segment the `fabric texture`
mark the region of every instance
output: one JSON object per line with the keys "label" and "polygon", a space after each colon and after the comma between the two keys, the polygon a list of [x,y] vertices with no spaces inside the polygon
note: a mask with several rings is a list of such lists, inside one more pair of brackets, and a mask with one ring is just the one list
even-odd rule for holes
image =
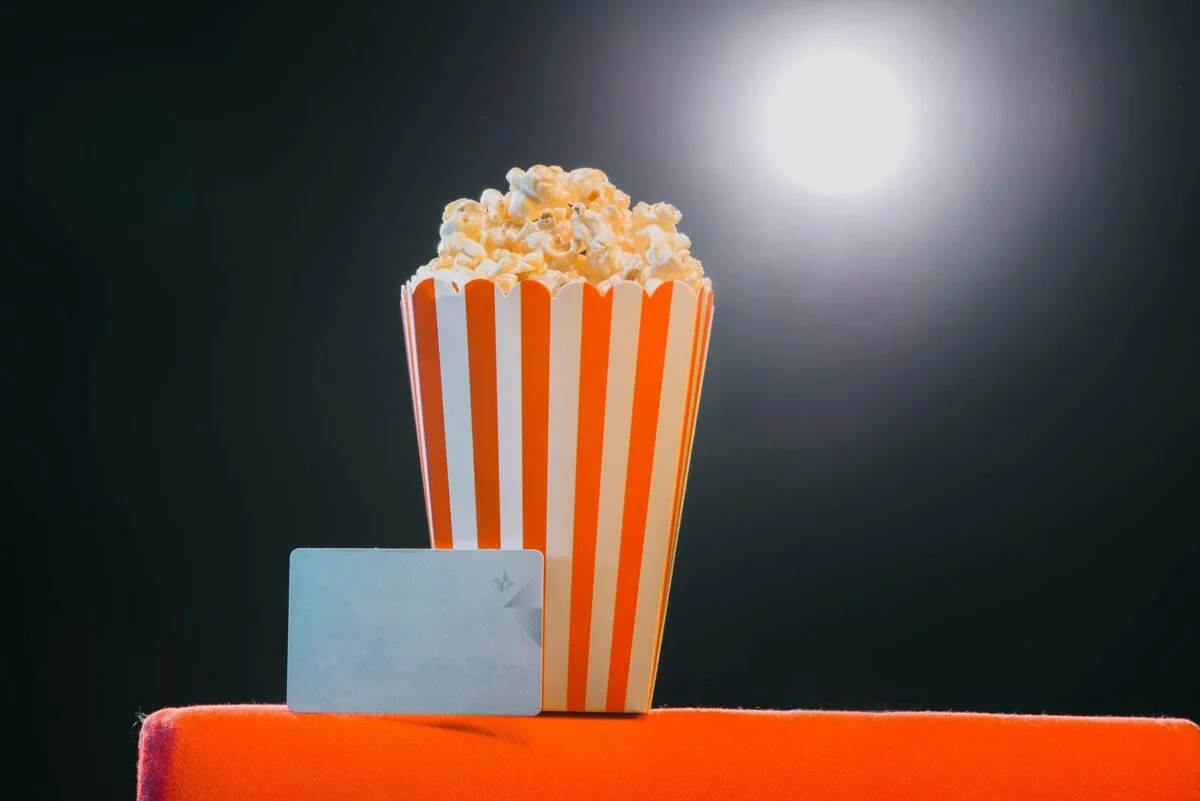
{"label": "fabric texture", "polygon": [[392,801],[396,799],[483,799],[525,801],[604,798],[697,799],[914,800],[1079,799],[1089,801],[1200,801],[1200,728],[1185,720],[916,713],[777,712],[691,709],[656,710],[642,716],[544,715],[534,718],[370,717],[292,714],[284,706],[210,706],[161,710],[146,719],[141,730],[138,801],[327,801]]}

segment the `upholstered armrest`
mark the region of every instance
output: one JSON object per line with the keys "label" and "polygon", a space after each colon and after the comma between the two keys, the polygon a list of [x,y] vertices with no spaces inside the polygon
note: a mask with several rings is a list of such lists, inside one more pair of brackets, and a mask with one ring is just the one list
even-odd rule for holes
{"label": "upholstered armrest", "polygon": [[421,718],[294,715],[282,706],[211,706],[161,710],[144,721],[140,740],[139,801],[231,801],[399,799],[487,799],[491,801],[608,798],[682,799],[686,798],[829,801],[847,799],[1079,799],[1085,801],[1200,800],[1200,728],[1184,720],[895,713],[772,712],[689,709],[657,710],[643,716],[545,715],[535,718]]}

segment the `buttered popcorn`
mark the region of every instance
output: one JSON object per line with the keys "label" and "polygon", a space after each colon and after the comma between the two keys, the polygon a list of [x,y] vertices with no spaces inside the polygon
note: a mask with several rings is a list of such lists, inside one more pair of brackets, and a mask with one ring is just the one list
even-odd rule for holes
{"label": "buttered popcorn", "polygon": [[699,261],[691,256],[689,238],[676,229],[682,215],[674,206],[664,203],[630,205],[630,197],[612,185],[601,170],[586,168],[566,171],[556,166],[537,165],[526,171],[514,167],[506,176],[510,191],[485,190],[478,201],[460,198],[444,207],[437,257],[417,270],[416,278],[433,277],[459,286],[473,278],[489,278],[506,293],[522,281],[536,281],[555,291],[569,283],[590,282],[603,292],[619,282],[635,282],[652,288],[662,282],[679,279],[695,289],[710,285]]}

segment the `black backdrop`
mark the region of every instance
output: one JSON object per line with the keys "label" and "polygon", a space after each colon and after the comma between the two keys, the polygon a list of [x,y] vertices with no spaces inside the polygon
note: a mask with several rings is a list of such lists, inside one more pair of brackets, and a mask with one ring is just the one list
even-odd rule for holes
{"label": "black backdrop", "polygon": [[[4,239],[4,525],[18,597],[13,728],[26,745],[30,798],[132,798],[137,714],[169,705],[283,699],[287,553],[296,546],[419,546],[427,542],[396,301],[399,282],[432,253],[442,203],[501,183],[509,165],[599,166],[637,199],[674,201],[718,290],[717,314],[656,700],[659,705],[957,710],[1200,716],[1200,542],[1195,511],[1197,423],[1195,273],[1195,66],[1186,59],[1187,4],[935,3],[458,3],[419,8],[387,3],[310,10],[291,4],[85,4],[5,10],[5,105],[17,112],[0,137],[13,204]],[[744,108],[792,35],[812,20],[903,39],[926,91],[925,151],[907,184],[862,201],[828,202],[779,183],[743,136]]]}

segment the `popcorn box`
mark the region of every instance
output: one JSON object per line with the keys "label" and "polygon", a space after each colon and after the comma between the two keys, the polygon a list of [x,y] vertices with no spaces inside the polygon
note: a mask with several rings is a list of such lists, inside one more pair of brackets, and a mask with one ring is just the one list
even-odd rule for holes
{"label": "popcorn box", "polygon": [[711,325],[713,292],[669,281],[650,291],[637,283],[620,283],[602,295],[592,284],[572,283],[552,294],[542,283],[523,282],[506,295],[484,278],[458,285],[427,278],[404,285],[401,303],[428,521],[433,548],[535,548],[545,555],[543,711],[644,712],[650,709]]}

